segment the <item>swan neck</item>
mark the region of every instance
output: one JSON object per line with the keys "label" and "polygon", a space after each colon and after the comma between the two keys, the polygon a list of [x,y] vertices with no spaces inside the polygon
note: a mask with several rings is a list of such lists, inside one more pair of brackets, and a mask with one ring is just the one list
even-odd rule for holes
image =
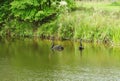
{"label": "swan neck", "polygon": [[52,42],[52,44],[51,48],[55,47],[54,46],[54,42]]}

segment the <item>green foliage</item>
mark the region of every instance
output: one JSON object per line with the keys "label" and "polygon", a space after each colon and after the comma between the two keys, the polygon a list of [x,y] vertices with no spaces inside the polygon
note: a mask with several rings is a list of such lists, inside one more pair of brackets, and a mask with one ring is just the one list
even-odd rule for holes
{"label": "green foliage", "polygon": [[11,20],[11,21],[6,23],[4,26],[3,28],[2,26],[2,31],[0,31],[0,36],[4,36],[15,37],[27,37],[25,36],[29,37],[33,36],[33,33],[32,24],[25,22],[21,22],[17,20]]}
{"label": "green foliage", "polygon": [[37,32],[37,36],[42,36],[49,37],[55,35],[53,34],[57,34],[57,28],[58,30],[57,23],[55,20],[54,22],[48,23],[45,24],[38,28]]}
{"label": "green foliage", "polygon": [[[118,19],[120,16],[119,11],[116,11],[110,12],[103,10],[105,11],[95,10],[89,10],[89,12],[85,10],[81,10],[69,13],[68,11],[66,14],[66,12],[60,15],[59,16],[55,23],[52,22],[48,23],[41,28],[39,28],[38,32],[40,33],[41,31],[41,35],[48,36],[52,36],[57,37],[61,39],[79,39],[81,38],[86,41],[91,42],[99,42],[110,43],[112,41],[116,42],[120,42],[120,23],[119,25],[120,19]],[[88,9],[90,9],[89,7]],[[54,30],[55,28],[55,32]]]}
{"label": "green foliage", "polygon": [[[60,1],[62,0],[18,0],[10,1],[12,0],[9,1],[4,1],[1,3],[0,4],[0,24],[4,22],[2,25],[0,33],[1,36],[7,36],[5,35],[12,36],[36,36],[40,37],[41,36],[49,37],[53,36],[62,39],[78,39],[82,38],[83,40],[92,41],[99,42],[97,41],[105,42],[109,42],[112,40],[115,42],[120,42],[120,23],[119,25],[120,19],[120,11],[119,9],[115,11],[115,10],[110,11],[105,9],[100,8],[98,11],[97,7],[88,7],[81,5],[77,7],[79,9],[73,12],[69,12],[74,6],[75,8],[74,0],[66,0],[67,4],[68,5],[60,5]],[[115,2],[111,4],[114,5],[115,3],[115,8],[119,3],[120,2]],[[52,17],[57,16],[56,20],[52,21],[51,20]],[[47,22],[45,21],[49,20],[51,21]],[[112,7],[110,6],[106,5],[108,6],[106,7]],[[37,26],[36,24],[37,22]]]}
{"label": "green foliage", "polygon": [[33,21],[37,12],[39,9],[37,9],[39,6],[40,5],[38,1],[36,0],[31,1],[33,0],[25,0],[17,1],[19,0],[15,0],[11,3],[11,7],[12,13],[13,13],[15,17],[21,18],[22,20],[26,20]]}
{"label": "green foliage", "polygon": [[1,1],[0,4],[0,24],[2,23],[6,23],[5,22],[9,17],[10,13],[9,6],[10,8],[9,2],[10,4],[11,0],[6,0],[8,1]]}
{"label": "green foliage", "polygon": [[[34,31],[30,31],[32,30],[30,29],[31,27],[38,26],[42,24],[44,25],[41,27],[40,26],[40,30],[43,30],[47,28],[48,30],[50,29],[47,27],[48,25],[46,21],[50,21],[53,18],[57,16],[55,15],[59,16],[61,13],[59,12],[63,12],[67,10],[65,9],[70,9],[74,3],[73,4],[74,0],[66,0],[67,4],[66,6],[60,6],[60,4],[61,0],[6,0],[8,1],[3,0],[0,4],[1,8],[0,6],[0,24],[2,27],[0,29],[1,29],[0,34],[1,32],[0,36],[1,35],[5,36],[4,35],[17,36],[19,36],[17,35],[22,36],[26,35],[25,31],[26,32],[30,33]],[[48,32],[50,32],[55,31],[54,27],[52,27],[55,24],[54,21],[53,23],[49,25],[50,27],[51,25],[50,31]],[[30,28],[29,28],[27,28],[26,27],[27,23],[28,25]],[[46,23],[45,26],[44,23],[45,23]],[[30,24],[31,26],[29,26]],[[33,30],[35,28],[32,29]]]}
{"label": "green foliage", "polygon": [[[51,0],[19,0],[21,1],[17,0],[15,0],[11,3],[11,7],[12,13],[13,13],[15,17],[19,18],[25,21],[30,21],[31,22],[36,21],[40,21],[53,14],[58,12],[58,10],[57,12],[60,0],[53,0],[55,1]],[[68,3],[70,7],[71,7],[73,3],[72,2],[71,4],[72,0],[67,0]],[[57,5],[52,5],[54,3]]]}

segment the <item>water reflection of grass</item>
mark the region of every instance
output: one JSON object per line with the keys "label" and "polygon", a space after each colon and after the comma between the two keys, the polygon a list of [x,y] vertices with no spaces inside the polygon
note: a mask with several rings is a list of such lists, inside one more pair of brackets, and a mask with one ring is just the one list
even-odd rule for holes
{"label": "water reflection of grass", "polygon": [[23,41],[19,40],[14,40],[14,42],[4,43],[6,44],[0,44],[4,46],[1,47],[0,45],[1,55],[0,53],[1,58],[5,57],[9,58],[10,61],[12,65],[16,67],[16,66],[23,67],[30,67],[31,65],[31,68],[40,67],[43,65],[47,67],[51,66],[52,65],[59,65],[61,66],[68,65],[72,66],[77,65],[82,67],[84,66],[88,66],[95,67],[93,66],[103,67],[103,66],[107,67],[113,65],[113,67],[120,66],[119,64],[120,58],[120,53],[119,55],[120,49],[116,47],[107,47],[102,44],[91,44],[83,43],[83,44],[85,48],[81,53],[78,48],[79,48],[79,42],[65,41],[61,42],[59,41],[55,41],[58,45],[58,43],[64,46],[65,49],[62,51],[56,51],[52,52],[50,48],[51,46],[51,41],[46,40],[42,40],[36,39],[38,40],[29,39],[31,40],[27,39]]}
{"label": "water reflection of grass", "polygon": [[[120,53],[119,55],[120,50],[119,48],[107,47],[101,44],[87,44],[85,43],[83,44],[85,48],[81,53],[78,49],[79,45],[79,43],[77,42],[66,41],[60,42],[61,41],[57,41],[55,42],[61,44],[66,48],[62,51],[58,52],[59,51],[53,53],[49,47],[51,46],[51,42],[47,40],[29,40],[29,39],[24,41],[18,40],[16,41],[3,44],[0,45],[0,52],[1,50],[0,59],[0,68],[4,68],[0,71],[4,73],[0,74],[3,75],[7,73],[13,74],[9,76],[16,75],[11,79],[13,80],[17,78],[17,80],[25,79],[27,80],[28,78],[36,80],[38,79],[44,80],[48,79],[57,80],[62,78],[65,79],[66,77],[72,80],[75,80],[74,78],[76,77],[76,81],[77,80],[81,79],[80,75],[81,76],[84,78],[89,78],[92,76],[93,79],[96,79],[97,76],[97,79],[99,74],[99,79],[100,79],[106,77],[112,76],[112,75],[116,77],[115,73],[116,74],[119,74],[120,60]],[[4,78],[8,76],[6,76],[5,77],[1,77]],[[8,51],[7,53],[5,52]],[[6,59],[1,59],[4,58]],[[82,56],[81,54],[82,52]],[[8,66],[9,64],[9,68]]]}

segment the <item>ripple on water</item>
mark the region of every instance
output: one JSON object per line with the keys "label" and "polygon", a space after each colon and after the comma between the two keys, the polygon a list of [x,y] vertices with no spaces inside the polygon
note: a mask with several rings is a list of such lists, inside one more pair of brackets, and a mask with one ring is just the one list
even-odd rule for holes
{"label": "ripple on water", "polygon": [[[111,69],[95,68],[78,68],[76,72],[76,70],[68,69],[67,69],[63,68],[65,69],[61,69],[57,70],[59,69],[49,70],[50,69],[46,70],[42,71],[43,70],[33,70],[35,71],[26,69],[22,70],[18,70],[12,81],[120,81],[120,72],[119,72],[120,70],[118,69]],[[9,80],[5,79],[7,80],[5,81],[11,81]]]}

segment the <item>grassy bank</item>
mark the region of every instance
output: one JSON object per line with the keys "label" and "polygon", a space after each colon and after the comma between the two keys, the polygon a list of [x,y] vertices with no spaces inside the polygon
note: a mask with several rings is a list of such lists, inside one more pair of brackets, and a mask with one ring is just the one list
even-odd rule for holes
{"label": "grassy bank", "polygon": [[71,12],[69,12],[65,10],[57,19],[42,25],[39,24],[38,27],[37,27],[31,23],[24,22],[20,21],[15,21],[15,20],[8,22],[9,23],[5,25],[5,27],[0,33],[1,36],[6,36],[6,34],[14,37],[15,36],[20,36],[26,37],[24,36],[30,37],[34,37],[34,36],[38,37],[47,38],[55,37],[57,39],[74,39],[76,40],[82,38],[84,41],[89,42],[101,42],[108,43],[112,41],[116,43],[120,43],[120,6],[118,5],[114,5],[114,3],[105,2],[107,3],[99,2],[77,2],[77,9]]}
{"label": "grassy bank", "polygon": [[[37,35],[44,35],[50,37],[50,36],[54,36],[58,38],[67,39],[77,39],[81,38],[85,40],[85,41],[92,42],[105,42],[105,43],[113,41],[117,43],[120,42],[120,23],[119,25],[120,19],[120,9],[118,8],[119,6],[112,5],[111,3],[105,3],[105,4],[98,2],[100,3],[94,3],[95,5],[92,6],[93,3],[89,3],[79,2],[79,5],[77,2],[77,6],[78,10],[75,11],[70,13],[65,12],[59,16],[59,17],[56,21],[46,24],[39,28],[38,27]],[[102,7],[100,6],[103,5]],[[112,8],[113,6],[113,10]],[[99,7],[96,7],[97,6]]]}

